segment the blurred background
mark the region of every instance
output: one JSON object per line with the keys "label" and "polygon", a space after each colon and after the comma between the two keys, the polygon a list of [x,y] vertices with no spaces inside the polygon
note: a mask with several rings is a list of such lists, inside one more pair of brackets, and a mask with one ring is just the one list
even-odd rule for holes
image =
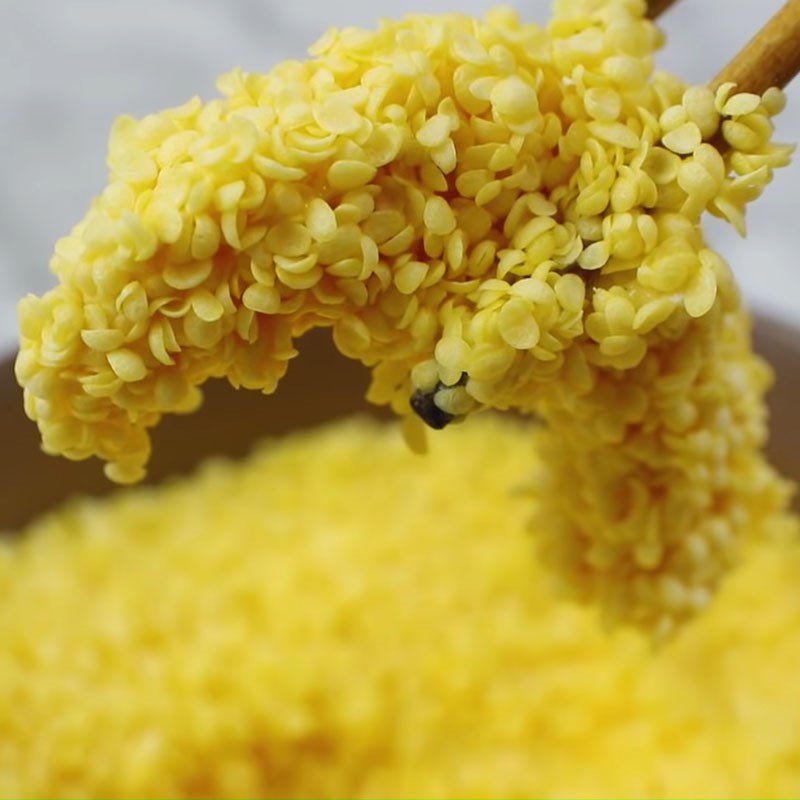
{"label": "blurred background", "polygon": [[[26,292],[40,293],[54,284],[47,267],[54,241],[83,216],[89,200],[104,187],[106,137],[113,118],[125,112],[138,116],[182,102],[197,93],[206,100],[215,94],[215,77],[237,65],[249,71],[265,71],[282,59],[303,57],[308,46],[331,25],[372,25],[381,17],[423,10],[431,12],[459,10],[479,15],[496,3],[486,0],[307,0],[278,3],[272,0],[0,0],[0,353],[8,353],[16,347],[16,300]],[[764,197],[749,210],[749,239],[743,242],[733,231],[713,220],[710,229],[713,242],[732,264],[754,308],[790,322],[800,319],[796,304],[800,295],[800,230],[795,193],[800,177],[800,163],[778,173]],[[669,38],[658,65],[697,83],[709,80],[747,39],[781,4],[783,0],[681,0],[661,21]],[[779,140],[800,139],[800,80],[789,91],[789,106],[778,122]],[[525,20],[546,21],[550,0],[520,0],[516,5]]]}

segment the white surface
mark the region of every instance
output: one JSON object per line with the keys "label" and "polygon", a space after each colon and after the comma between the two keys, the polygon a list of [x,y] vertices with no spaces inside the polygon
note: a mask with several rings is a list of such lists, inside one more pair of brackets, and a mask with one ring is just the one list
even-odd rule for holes
{"label": "white surface", "polygon": [[[413,10],[481,12],[495,4],[487,0],[295,0],[280,4],[270,0],[0,0],[0,351],[16,346],[16,300],[26,292],[41,292],[54,283],[47,266],[54,241],[80,219],[92,196],[104,187],[106,135],[113,118],[122,112],[139,115],[181,102],[191,96],[213,97],[215,76],[239,64],[249,71],[266,71],[280,59],[304,57],[305,50],[329,25],[372,24],[381,16],[397,16]],[[721,224],[711,224],[712,241],[732,264],[752,304],[790,321],[800,321],[800,225],[794,191],[800,179],[800,164],[784,169],[749,213],[749,240],[743,241]],[[683,0],[662,19],[669,37],[658,64],[694,82],[707,81],[780,5],[782,0]],[[790,105],[777,122],[781,140],[800,139],[800,78],[790,90]],[[529,0],[517,4],[526,19],[544,21],[548,15],[548,0]]]}

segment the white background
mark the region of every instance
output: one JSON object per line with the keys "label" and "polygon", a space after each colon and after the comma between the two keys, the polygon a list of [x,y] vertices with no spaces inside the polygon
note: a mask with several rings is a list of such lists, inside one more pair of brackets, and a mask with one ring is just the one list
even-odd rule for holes
{"label": "white background", "polygon": [[[380,16],[398,16],[407,12],[458,10],[478,14],[495,4],[487,0],[297,0],[281,3],[270,0],[0,0],[0,352],[16,347],[16,300],[28,291],[40,293],[54,283],[47,266],[54,241],[82,217],[91,197],[104,187],[106,135],[113,118],[121,113],[142,114],[180,103],[194,94],[213,97],[215,76],[239,65],[250,71],[266,71],[280,59],[304,57],[305,50],[329,25],[372,25]],[[800,218],[797,197],[800,169],[797,164],[780,172],[764,196],[749,212],[749,239],[744,241],[717,222],[710,225],[712,241],[732,264],[752,305],[789,321],[800,321]],[[669,38],[657,64],[697,83],[709,80],[780,4],[782,0],[682,0],[661,19]],[[778,121],[779,139],[800,140],[800,78],[789,91],[790,105]],[[524,19],[542,22],[549,16],[548,0],[520,0],[517,6]]]}

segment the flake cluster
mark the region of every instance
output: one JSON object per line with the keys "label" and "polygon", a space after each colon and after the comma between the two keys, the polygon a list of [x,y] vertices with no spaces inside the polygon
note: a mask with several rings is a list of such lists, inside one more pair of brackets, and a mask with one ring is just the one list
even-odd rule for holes
{"label": "flake cluster", "polygon": [[505,416],[484,414],[432,437],[429,455],[421,460],[405,447],[396,427],[353,419],[263,443],[244,462],[208,462],[191,478],[74,504],[35,522],[17,540],[0,540],[0,798],[640,798],[797,798],[800,784],[800,592],[800,527],[796,516],[776,514],[759,521],[765,540],[727,581],[713,607],[656,651],[647,639],[626,630],[604,631],[589,609],[560,601],[548,590],[544,567],[530,558],[529,498],[509,491],[538,459],[531,451],[528,424]]}
{"label": "flake cluster", "polygon": [[224,376],[235,386],[273,392],[295,354],[294,341],[313,327],[330,327],[339,351],[373,368],[369,399],[405,416],[409,441],[422,448],[424,431],[410,404],[415,394],[438,419],[460,418],[482,407],[532,411],[550,423],[547,468],[536,487],[547,486],[547,552],[571,586],[617,616],[663,630],[704,605],[754,516],[783,502],[784,489],[763,461],[765,367],[751,354],[746,322],[727,264],[705,243],[699,219],[705,210],[744,230],[744,209],[788,160],[792,148],[771,143],[771,118],[785,102],[777,89],[758,95],[690,86],[653,69],[652,56],[662,37],[644,15],[644,0],[559,0],[548,27],[525,24],[503,7],[478,20],[462,15],[414,16],[370,30],[332,29],[311,50],[311,60],[283,62],[266,75],[232,71],[218,82],[223,98],[115,123],[109,144],[109,185],[69,236],[58,242],[52,264],[60,284],[46,295],[22,300],[18,373],[28,415],[39,423],[45,451],[75,459],[100,456],[112,481],[132,482],[142,478],[150,449],[148,430],[164,415],[196,409],[204,380]]}

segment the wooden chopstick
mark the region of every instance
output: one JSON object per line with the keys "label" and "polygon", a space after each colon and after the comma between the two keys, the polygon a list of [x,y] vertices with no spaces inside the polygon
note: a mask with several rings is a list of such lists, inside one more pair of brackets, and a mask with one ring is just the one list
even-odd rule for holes
{"label": "wooden chopstick", "polygon": [[711,82],[711,88],[715,89],[723,83],[732,82],[736,84],[736,90],[761,94],[773,85],[783,89],[800,71],[800,0],[789,0],[784,5]]}
{"label": "wooden chopstick", "polygon": [[649,19],[654,20],[657,18],[672,5],[677,1],[675,0],[647,0],[647,10],[646,15]]}
{"label": "wooden chopstick", "polygon": [[[709,84],[714,89],[727,82],[735,82],[737,91],[761,94],[773,85],[783,89],[800,71],[800,0],[789,0],[784,5]],[[647,0],[647,17],[654,20],[670,7],[677,0]]]}

